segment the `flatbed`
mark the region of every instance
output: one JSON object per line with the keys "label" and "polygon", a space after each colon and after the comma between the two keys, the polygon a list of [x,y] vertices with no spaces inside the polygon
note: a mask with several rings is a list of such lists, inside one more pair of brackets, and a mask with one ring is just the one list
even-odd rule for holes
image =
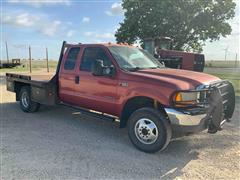
{"label": "flatbed", "polygon": [[[25,84],[31,87],[31,95],[33,100],[42,104],[49,105],[54,105],[56,102],[57,98],[56,90],[56,86],[55,75],[51,73],[49,74],[36,74],[24,73],[20,74],[12,73],[6,73],[7,85],[7,90],[11,91],[18,92],[19,92],[21,87]],[[17,92],[16,101],[17,100],[19,100],[19,97]]]}

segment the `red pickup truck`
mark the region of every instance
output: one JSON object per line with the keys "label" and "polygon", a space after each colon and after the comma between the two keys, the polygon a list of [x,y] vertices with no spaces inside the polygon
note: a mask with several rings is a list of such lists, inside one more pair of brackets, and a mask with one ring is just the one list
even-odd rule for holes
{"label": "red pickup truck", "polygon": [[214,133],[221,129],[222,124],[230,119],[233,115],[235,103],[235,95],[233,87],[231,83],[220,79],[214,76],[197,72],[175,69],[164,68],[154,57],[144,50],[132,46],[121,44],[69,44],[63,42],[56,73],[53,77],[6,73],[7,85],[7,90],[11,91],[16,93],[16,100],[20,102],[21,109],[25,112],[36,112],[39,108],[40,104],[47,105],[61,104],[79,108],[86,113],[95,113],[95,115],[110,119],[119,120],[121,128],[127,127],[130,140],[138,149],[147,152],[155,152],[159,150],[163,150],[169,143],[172,137],[172,132],[176,131],[180,131],[187,134],[201,131],[207,128],[209,133]]}

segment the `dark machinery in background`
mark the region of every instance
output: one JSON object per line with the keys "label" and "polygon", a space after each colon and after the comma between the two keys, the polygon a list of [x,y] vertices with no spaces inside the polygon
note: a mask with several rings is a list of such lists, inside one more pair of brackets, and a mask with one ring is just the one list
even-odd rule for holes
{"label": "dark machinery in background", "polygon": [[2,62],[1,60],[0,65],[0,69],[3,68],[12,68],[18,66],[22,65],[21,64],[20,59],[12,59],[10,63],[9,61],[7,62]]}
{"label": "dark machinery in background", "polygon": [[178,69],[190,70],[194,71],[203,72],[205,63],[205,59],[203,54],[185,52],[173,50],[173,41],[171,38],[167,37],[161,37],[157,38],[149,38],[144,40],[143,44],[143,48],[153,55],[154,55],[154,57],[158,58],[160,62],[165,64],[166,67]]}
{"label": "dark machinery in background", "polygon": [[18,66],[22,65],[21,64],[20,60],[21,62],[21,60],[17,58],[18,59],[12,59],[10,63],[10,59],[9,61],[8,47],[7,42],[5,42],[6,50],[6,55],[7,61],[2,61],[2,59],[0,59],[0,69],[3,68],[12,68]]}

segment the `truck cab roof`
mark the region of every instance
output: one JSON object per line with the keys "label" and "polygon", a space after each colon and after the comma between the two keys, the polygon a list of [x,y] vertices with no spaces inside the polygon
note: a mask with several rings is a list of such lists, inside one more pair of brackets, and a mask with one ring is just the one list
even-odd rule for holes
{"label": "truck cab roof", "polygon": [[106,43],[97,43],[87,44],[89,43],[84,44],[80,43],[76,44],[71,44],[67,43],[66,42],[65,47],[69,47],[84,46],[103,46],[107,47],[116,46],[121,46],[136,48],[136,46],[130,45],[127,43],[115,43],[110,42]]}

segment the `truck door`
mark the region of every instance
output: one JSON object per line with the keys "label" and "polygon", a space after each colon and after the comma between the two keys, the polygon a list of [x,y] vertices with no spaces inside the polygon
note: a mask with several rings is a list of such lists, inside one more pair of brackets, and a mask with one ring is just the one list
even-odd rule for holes
{"label": "truck door", "polygon": [[79,83],[76,88],[77,94],[77,101],[79,105],[89,109],[92,109],[98,111],[115,115],[116,110],[117,98],[118,100],[117,93],[117,89],[118,83],[117,76],[113,77],[103,76],[94,76],[91,71],[91,67],[93,62],[97,60],[103,60],[103,64],[106,66],[114,65],[113,64],[110,59],[110,56],[106,50],[102,47],[86,47],[83,52],[79,66],[76,72],[79,77]]}
{"label": "truck door", "polygon": [[76,63],[79,58],[80,47],[69,47],[66,52],[63,58],[62,63],[60,70],[59,77],[59,96],[62,101],[65,102],[73,104],[74,103],[76,94],[75,93],[75,85],[77,80],[78,80],[75,75],[76,75]]}

